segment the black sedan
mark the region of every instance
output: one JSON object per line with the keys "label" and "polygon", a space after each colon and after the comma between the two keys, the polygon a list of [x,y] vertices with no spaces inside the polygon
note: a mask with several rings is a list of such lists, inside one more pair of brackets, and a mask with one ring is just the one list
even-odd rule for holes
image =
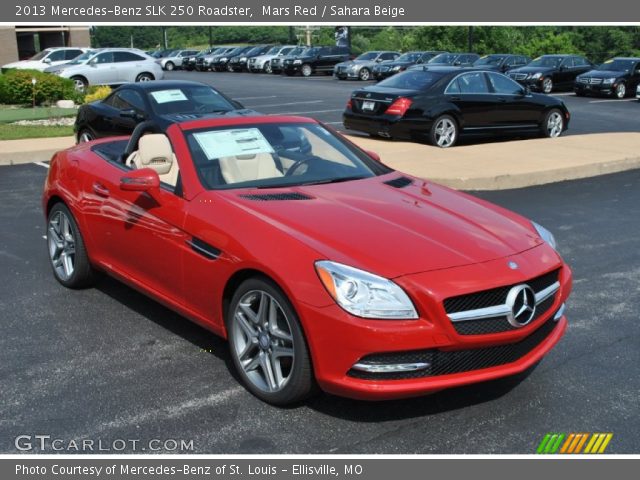
{"label": "black sedan", "polygon": [[[442,53],[435,56],[425,64],[431,67],[453,66],[462,67],[472,66],[474,62],[480,58],[478,54],[472,53]],[[420,65],[412,68],[420,69]]]}
{"label": "black sedan", "polygon": [[626,58],[620,57],[606,61],[595,69],[578,76],[575,81],[574,90],[577,96],[594,95],[603,95],[612,96],[616,98],[622,99],[629,95],[633,95],[640,83],[640,58]]}
{"label": "black sedan", "polygon": [[353,92],[343,115],[343,123],[346,128],[384,137],[417,141],[427,141],[438,147],[450,147],[455,145],[461,135],[474,134],[492,134],[535,133],[550,137],[557,137],[568,128],[570,114],[563,102],[557,98],[533,93],[501,73],[470,68],[440,67],[426,67],[422,70],[407,70],[377,84]]}
{"label": "black sedan", "polygon": [[544,55],[537,58],[527,65],[523,67],[509,70],[509,76],[523,85],[527,86],[533,90],[540,91],[547,94],[556,89],[572,89],[577,76],[593,69],[593,65],[584,57],[577,55],[568,55],[558,54],[556,55]]}
{"label": "black sedan", "polygon": [[485,70],[497,71],[503,73],[516,68],[522,67],[530,63],[531,59],[527,56],[523,55],[503,54],[492,54],[490,55],[485,55],[481,57],[473,63],[473,66]]}
{"label": "black sedan", "polygon": [[208,85],[196,82],[182,81],[151,81],[126,84],[115,90],[103,100],[83,105],[79,109],[74,126],[77,142],[79,143],[110,136],[129,135],[138,123],[147,120],[151,120],[162,129],[167,128],[170,124],[187,119],[194,119],[219,115],[253,115],[254,111],[245,109],[240,103],[231,99]]}
{"label": "black sedan", "polygon": [[436,51],[411,51],[403,54],[394,60],[384,61],[377,65],[373,69],[373,75],[376,80],[381,80],[404,70],[414,65],[424,64],[437,55],[446,52]]}
{"label": "black sedan", "polygon": [[248,71],[248,62],[250,59],[264,54],[274,46],[272,45],[260,45],[252,48],[233,57],[230,57],[227,63],[227,70],[230,72],[239,72]]}

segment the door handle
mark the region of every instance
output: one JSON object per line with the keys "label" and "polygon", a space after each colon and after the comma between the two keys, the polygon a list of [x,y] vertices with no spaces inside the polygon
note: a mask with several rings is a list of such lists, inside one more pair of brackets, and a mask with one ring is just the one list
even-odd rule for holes
{"label": "door handle", "polygon": [[96,195],[103,197],[107,197],[109,196],[109,192],[108,188],[101,184],[97,182],[93,184],[93,190]]}
{"label": "door handle", "polygon": [[498,101],[502,103],[506,103],[507,101],[507,99],[503,97],[499,97],[498,100]]}

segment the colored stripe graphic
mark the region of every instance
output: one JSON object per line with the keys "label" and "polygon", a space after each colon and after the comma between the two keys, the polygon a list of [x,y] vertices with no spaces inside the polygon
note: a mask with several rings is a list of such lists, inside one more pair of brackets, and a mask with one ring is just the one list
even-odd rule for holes
{"label": "colored stripe graphic", "polygon": [[613,437],[613,433],[571,433],[567,434],[563,433],[547,433],[543,438],[536,451],[537,454],[581,454],[586,443],[585,454],[603,454]]}

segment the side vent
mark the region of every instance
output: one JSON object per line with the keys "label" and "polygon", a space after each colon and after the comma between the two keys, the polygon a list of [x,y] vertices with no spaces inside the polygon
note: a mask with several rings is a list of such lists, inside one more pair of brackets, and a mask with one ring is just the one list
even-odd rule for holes
{"label": "side vent", "polygon": [[403,176],[382,183],[391,186],[395,188],[403,188],[412,184],[413,182],[411,179]]}
{"label": "side vent", "polygon": [[311,200],[313,197],[301,193],[293,192],[286,192],[282,193],[256,194],[244,194],[239,196],[249,200],[258,201],[273,201],[296,200]]}

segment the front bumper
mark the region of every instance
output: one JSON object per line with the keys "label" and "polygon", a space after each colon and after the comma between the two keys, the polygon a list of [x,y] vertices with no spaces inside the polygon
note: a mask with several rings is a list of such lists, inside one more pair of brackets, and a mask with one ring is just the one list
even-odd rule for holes
{"label": "front bumper", "polygon": [[359,70],[353,71],[349,70],[345,70],[343,71],[334,71],[334,76],[339,79],[343,80],[350,79],[358,79],[359,77]]}
{"label": "front bumper", "polygon": [[609,96],[613,95],[618,84],[617,82],[612,84],[584,84],[577,81],[574,85],[574,92],[578,94],[588,95]]}
{"label": "front bumper", "polygon": [[282,71],[283,71],[288,74],[295,74],[300,72],[301,70],[302,64],[286,64],[282,67]]}
{"label": "front bumper", "polygon": [[[461,293],[477,291],[498,286],[523,283],[522,278],[534,278],[540,274],[539,267],[555,269],[559,266],[557,255],[545,246],[505,259],[441,271],[410,275],[396,280],[410,295],[418,307],[420,318],[416,320],[367,320],[351,316],[336,305],[325,307],[299,306],[299,312],[310,343],[316,378],[322,389],[333,394],[364,400],[381,400],[417,396],[445,389],[514,375],[524,371],[537,362],[557,344],[567,327],[567,320],[561,310],[571,290],[571,270],[563,264],[559,275],[560,289],[556,292],[548,311],[524,327],[498,333],[471,335],[459,335],[444,311],[443,300]],[[434,370],[421,370],[394,378],[384,375],[363,375],[352,367],[357,364],[366,363],[368,358],[386,358],[391,363],[413,364],[424,358],[434,359]],[[507,267],[507,260],[516,260],[521,266],[520,272],[515,272]],[[487,285],[487,278],[491,278],[491,284]]]}
{"label": "front bumper", "polygon": [[542,76],[536,79],[532,78],[522,79],[518,79],[511,77],[514,80],[520,84],[529,87],[530,91],[542,92],[542,84],[544,80],[545,76]]}

